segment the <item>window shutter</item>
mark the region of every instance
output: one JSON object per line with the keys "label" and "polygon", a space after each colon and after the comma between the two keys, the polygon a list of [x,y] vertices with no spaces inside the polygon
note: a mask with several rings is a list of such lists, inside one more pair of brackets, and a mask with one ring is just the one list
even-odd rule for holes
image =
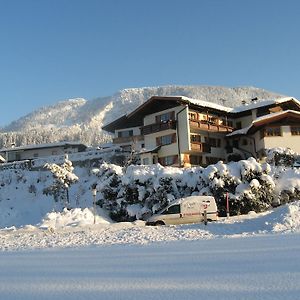
{"label": "window shutter", "polygon": [[173,164],[178,164],[178,156],[176,155],[174,156],[173,157]]}
{"label": "window shutter", "polygon": [[158,160],[159,164],[164,165],[164,161],[163,158],[158,158]]}
{"label": "window shutter", "polygon": [[154,118],[156,119],[156,123],[160,123],[161,122],[161,118],[160,115],[158,115]]}
{"label": "window shutter", "polygon": [[175,120],[175,111],[171,111],[170,114],[170,120]]}
{"label": "window shutter", "polygon": [[161,145],[161,137],[156,137],[156,145],[159,146]]}
{"label": "window shutter", "polygon": [[172,143],[176,143],[176,133],[175,133],[173,134],[172,135]]}

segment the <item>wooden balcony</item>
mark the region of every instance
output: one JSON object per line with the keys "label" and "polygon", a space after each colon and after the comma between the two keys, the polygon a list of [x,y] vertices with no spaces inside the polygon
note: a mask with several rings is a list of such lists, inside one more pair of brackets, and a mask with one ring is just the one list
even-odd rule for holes
{"label": "wooden balcony", "polygon": [[171,129],[175,130],[176,128],[176,121],[174,120],[171,121],[159,123],[156,123],[144,126],[141,129],[141,133],[142,135],[146,135],[162,131],[166,130]]}
{"label": "wooden balcony", "polygon": [[131,143],[144,140],[144,137],[141,135],[137,135],[135,136],[123,137],[119,137],[113,138],[113,142],[114,144]]}
{"label": "wooden balcony", "polygon": [[206,153],[210,153],[211,151],[211,146],[209,144],[205,143],[195,142],[191,142],[191,151]]}
{"label": "wooden balcony", "polygon": [[234,129],[233,127],[224,125],[223,124],[219,125],[215,123],[206,121],[204,120],[191,120],[190,118],[189,122],[191,130],[192,129],[196,129],[214,132],[222,132],[229,133],[233,131]]}

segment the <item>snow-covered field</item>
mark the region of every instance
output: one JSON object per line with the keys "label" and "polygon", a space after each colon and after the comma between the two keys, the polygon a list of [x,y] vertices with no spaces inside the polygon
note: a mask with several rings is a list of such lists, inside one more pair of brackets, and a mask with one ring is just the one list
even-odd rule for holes
{"label": "snow-covered field", "polygon": [[247,216],[233,217],[213,223],[176,226],[148,227],[141,221],[130,223],[113,223],[98,214],[94,225],[94,215],[90,209],[75,209],[61,213],[49,213],[40,224],[34,226],[30,225],[19,228],[5,228],[0,231],[0,260],[0,299],[10,300],[59,299],[225,299],[298,299],[300,289],[300,200],[262,214],[251,213]]}
{"label": "snow-covered field", "polygon": [[246,216],[226,218],[214,223],[176,226],[148,227],[141,221],[130,223],[112,223],[97,213],[95,225],[94,216],[90,209],[75,209],[61,213],[48,213],[41,223],[35,226],[30,225],[19,228],[12,227],[0,229],[0,299],[10,300],[21,299],[150,299],[235,299],[298,299],[300,290],[300,201],[295,202],[261,214],[250,213]]}
{"label": "snow-covered field", "polygon": [[92,246],[86,248],[12,252],[3,252],[0,256],[0,291],[1,299],[9,300],[60,299],[68,300],[81,299],[184,299],[255,299],[274,300],[279,299],[292,300],[299,299],[300,285],[300,234],[279,234],[227,239],[202,239],[194,241],[175,241],[167,243],[152,243],[148,245],[132,245]]}

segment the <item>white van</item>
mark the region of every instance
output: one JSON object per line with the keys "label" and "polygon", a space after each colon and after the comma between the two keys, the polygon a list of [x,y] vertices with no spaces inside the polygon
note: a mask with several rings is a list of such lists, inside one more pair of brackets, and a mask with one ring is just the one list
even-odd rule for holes
{"label": "white van", "polygon": [[214,197],[210,196],[191,196],[189,197],[183,198],[176,200],[169,205],[164,209],[158,213],[152,216],[147,220],[146,225],[174,225],[179,224],[198,223],[204,221],[213,221],[217,220],[218,218],[217,206]]}

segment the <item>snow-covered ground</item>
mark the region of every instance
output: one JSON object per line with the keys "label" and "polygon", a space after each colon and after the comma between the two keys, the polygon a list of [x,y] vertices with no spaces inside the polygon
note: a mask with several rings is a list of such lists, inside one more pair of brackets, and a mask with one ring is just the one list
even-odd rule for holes
{"label": "snow-covered ground", "polygon": [[237,299],[292,300],[299,299],[300,285],[300,234],[279,234],[248,237],[244,238],[199,240],[195,241],[180,241],[165,243],[152,243],[148,245],[118,245],[72,249],[33,251],[3,252],[0,256],[0,291],[1,299],[9,300],[62,299],[66,300],[83,299],[131,299],[174,299]]}
{"label": "snow-covered ground", "polygon": [[225,218],[213,223],[175,226],[147,227],[141,220],[131,223],[113,223],[103,215],[101,209],[97,212],[95,225],[93,209],[78,209],[66,210],[61,213],[48,213],[41,223],[34,226],[29,225],[18,228],[13,227],[0,229],[0,299],[10,300],[59,299],[69,300],[80,299],[213,299],[298,299],[300,290],[300,200],[261,214],[251,213],[245,216]]}
{"label": "snow-covered ground", "polygon": [[0,250],[12,250],[50,248],[73,247],[78,247],[94,245],[135,244],[145,245],[155,242],[188,241],[208,239],[240,237],[268,234],[289,233],[300,233],[300,200],[260,214],[252,213],[245,216],[239,216],[221,219],[217,222],[209,223],[206,227],[203,223],[190,225],[151,227],[145,225],[144,221],[113,223],[98,212],[103,212],[100,208],[96,215],[96,224],[94,224],[94,215],[92,209],[79,209],[65,210],[61,213],[48,213],[40,224],[35,226],[29,225],[19,228],[12,227],[6,228],[0,230]]}

